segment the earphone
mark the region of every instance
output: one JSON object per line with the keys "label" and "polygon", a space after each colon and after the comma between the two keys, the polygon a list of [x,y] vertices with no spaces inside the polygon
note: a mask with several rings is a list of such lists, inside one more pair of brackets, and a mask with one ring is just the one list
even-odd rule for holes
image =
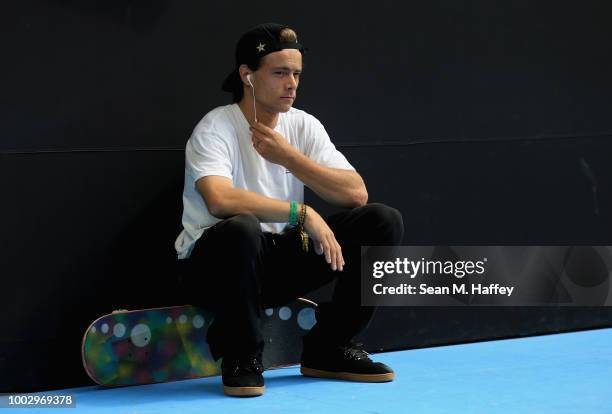
{"label": "earphone", "polygon": [[253,98],[253,103],[254,117],[256,123],[257,121],[256,107],[255,98],[254,87],[252,82],[251,79],[251,74],[247,74],[247,76],[246,77],[251,87]]}

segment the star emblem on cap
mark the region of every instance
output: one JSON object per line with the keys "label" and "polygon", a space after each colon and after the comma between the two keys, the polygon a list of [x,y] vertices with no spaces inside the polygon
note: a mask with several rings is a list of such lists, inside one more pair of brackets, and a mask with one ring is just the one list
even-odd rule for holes
{"label": "star emblem on cap", "polygon": [[265,46],[267,45],[263,44],[260,42],[258,46],[256,46],[258,53],[263,52],[265,50]]}

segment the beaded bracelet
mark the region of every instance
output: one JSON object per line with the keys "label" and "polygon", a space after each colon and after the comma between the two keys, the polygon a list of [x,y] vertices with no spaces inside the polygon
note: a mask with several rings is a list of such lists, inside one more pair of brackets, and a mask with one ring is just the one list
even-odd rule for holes
{"label": "beaded bracelet", "polygon": [[299,217],[298,219],[298,223],[300,234],[302,245],[302,249],[306,252],[308,252],[308,243],[309,239],[308,235],[304,229],[304,225],[306,217],[307,210],[307,206],[304,204],[302,204]]}

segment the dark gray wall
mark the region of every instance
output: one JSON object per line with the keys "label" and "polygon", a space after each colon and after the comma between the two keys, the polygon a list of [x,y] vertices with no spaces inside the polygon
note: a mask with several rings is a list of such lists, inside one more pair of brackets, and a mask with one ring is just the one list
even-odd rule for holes
{"label": "dark gray wall", "polygon": [[[233,47],[241,32],[260,22],[277,21],[292,25],[310,49],[296,106],[319,117],[338,146],[365,177],[371,200],[387,203],[402,211],[406,228],[405,244],[612,244],[612,122],[609,116],[612,104],[609,3],[590,1],[572,5],[521,1],[454,1],[418,4],[395,2],[308,3],[295,6],[285,2],[231,3],[107,0],[6,2],[1,18],[3,37],[0,161],[0,247],[1,296],[0,391],[19,391],[88,384],[79,356],[81,335],[92,319],[115,308],[182,304],[182,292],[175,276],[173,242],[180,229],[183,147],[195,123],[211,108],[231,101],[220,89],[221,80],[233,67]],[[612,312],[605,308],[439,309],[390,308],[381,310],[364,339],[370,349],[393,349],[606,326],[612,325]],[[311,204],[324,212],[333,210],[309,194]]]}
{"label": "dark gray wall", "polygon": [[152,147],[180,147],[196,121],[209,109],[230,100],[220,89],[220,83],[233,66],[233,46],[242,32],[261,21],[280,21],[294,26],[309,51],[297,105],[321,118],[339,144],[405,143],[411,141],[466,140],[517,137],[586,136],[612,132],[609,115],[612,102],[609,13],[611,6],[606,1],[587,1],[579,3],[516,1],[443,1],[439,2],[359,1],[343,4],[320,2],[296,5],[288,2],[220,2],[146,0],[27,0],[6,2],[2,16],[3,38],[3,135],[0,151],[26,151],[48,149]]}

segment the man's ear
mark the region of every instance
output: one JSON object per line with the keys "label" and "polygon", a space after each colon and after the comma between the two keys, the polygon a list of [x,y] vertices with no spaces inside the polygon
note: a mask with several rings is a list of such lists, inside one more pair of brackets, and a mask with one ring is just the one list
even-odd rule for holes
{"label": "man's ear", "polygon": [[239,74],[242,81],[245,86],[250,87],[250,85],[247,79],[247,75],[252,72],[249,67],[245,64],[241,64],[239,68]]}

